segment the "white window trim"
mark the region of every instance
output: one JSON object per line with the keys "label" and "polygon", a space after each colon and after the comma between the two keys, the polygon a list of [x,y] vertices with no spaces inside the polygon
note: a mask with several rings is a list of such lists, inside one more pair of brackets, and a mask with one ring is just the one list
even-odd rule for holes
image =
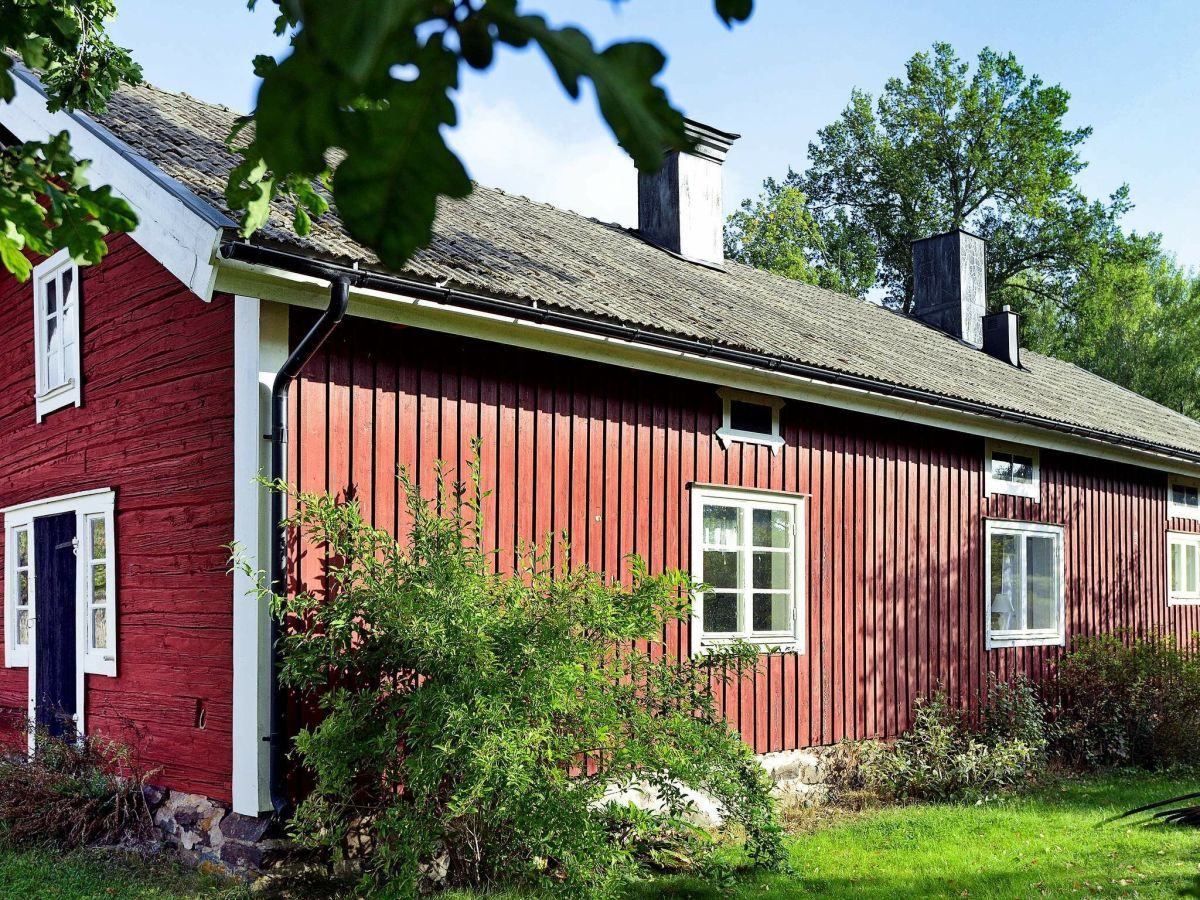
{"label": "white window trim", "polygon": [[1173,489],[1177,484],[1190,487],[1200,487],[1200,480],[1179,475],[1169,475],[1167,488],[1168,518],[1181,518],[1200,521],[1200,509],[1176,504],[1172,499]]}
{"label": "white window trim", "polygon": [[[35,588],[33,574],[35,570],[33,533],[29,523],[9,521],[6,516],[5,533],[5,556],[4,579],[5,602],[4,611],[5,663],[6,668],[27,667],[29,663],[29,648],[33,638],[32,616],[35,605],[34,596]],[[29,623],[27,633],[30,643],[22,644],[17,643],[17,536],[20,531],[27,531],[27,583]]]}
{"label": "white window trim", "polygon": [[792,517],[792,627],[789,633],[779,632],[757,633],[750,631],[738,636],[706,639],[703,634],[703,592],[697,591],[692,595],[691,618],[691,649],[693,656],[730,644],[740,637],[759,648],[761,652],[805,652],[805,632],[804,627],[807,592],[805,578],[806,554],[805,531],[807,496],[802,494],[706,485],[693,485],[691,492],[691,570],[700,582],[703,569],[703,509],[705,504],[715,502],[747,505],[787,507]]}
{"label": "white window trim", "polygon": [[1200,605],[1200,573],[1198,573],[1198,590],[1194,592],[1172,592],[1171,550],[1176,543],[1185,546],[1190,545],[1195,547],[1198,558],[1200,558],[1200,533],[1189,532],[1167,531],[1166,581],[1166,586],[1168,601],[1168,606],[1191,606]]}
{"label": "white window trim", "polygon": [[[989,439],[985,441],[984,473],[985,477],[985,488],[987,496],[1006,495],[1024,497],[1040,503],[1040,450],[1033,446],[996,441]],[[1003,452],[1031,456],[1033,463],[1032,483],[1028,485],[1015,484],[994,478],[992,474],[992,457],[995,452]]]}
{"label": "white window trim", "polygon": [[[1010,647],[1035,646],[1065,646],[1065,628],[1064,530],[1063,526],[1010,520],[987,519],[985,523],[984,556],[984,620],[986,632],[986,646],[987,650]],[[993,632],[991,625],[991,569],[992,565],[991,550],[992,536],[996,533],[1003,533],[1024,535],[1042,534],[1056,537],[1055,564],[1058,622],[1058,629],[1016,630]],[[1026,599],[1023,595],[1019,600],[1023,608],[1026,604]],[[1023,588],[1028,587],[1023,577],[1021,583]]]}
{"label": "white window trim", "polygon": [[[76,649],[79,683],[78,696],[81,710],[84,697],[82,679],[84,673],[116,677],[118,636],[117,632],[115,493],[112,489],[98,489],[18,505],[2,510],[5,522],[5,667],[29,667],[29,649],[36,641],[36,614],[30,617],[30,644],[22,648],[15,646],[15,591],[16,530],[30,528],[30,600],[35,609],[36,585],[34,558],[33,523],[34,519],[66,513],[74,513],[76,517],[76,535],[78,543],[76,571]],[[87,528],[88,518],[102,515],[106,521],[107,611],[106,619],[111,646],[103,651],[90,648],[89,581],[90,532]]]}
{"label": "white window trim", "polygon": [[[36,266],[33,271],[34,337],[35,375],[36,379],[35,402],[37,421],[41,422],[48,413],[70,405],[80,406],[82,402],[81,389],[81,329],[80,276],[78,268],[72,259],[69,250],[64,248]],[[66,320],[71,329],[72,358],[74,378],[62,385],[49,389],[45,387],[46,378],[44,354],[45,338],[45,324],[42,308],[42,285],[48,279],[56,277],[67,268],[74,270],[71,287],[73,299],[68,303],[72,310],[72,315]]]}
{"label": "white window trim", "polygon": [[[782,398],[724,387],[718,390],[717,394],[722,399],[722,426],[717,430],[716,435],[723,448],[727,448],[733,442],[751,443],[769,446],[774,454],[785,442],[780,430],[780,412],[786,401]],[[749,432],[731,428],[731,402],[735,400],[770,407],[772,412],[771,433]]]}

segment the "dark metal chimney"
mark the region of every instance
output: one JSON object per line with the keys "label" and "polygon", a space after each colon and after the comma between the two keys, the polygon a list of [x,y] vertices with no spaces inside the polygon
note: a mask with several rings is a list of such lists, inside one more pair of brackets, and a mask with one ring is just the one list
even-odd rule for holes
{"label": "dark metal chimney", "polygon": [[983,320],[983,348],[984,352],[1013,366],[1020,367],[1019,350],[1019,315],[1013,312],[1010,306],[1005,305],[1001,311],[986,315]]}
{"label": "dark metal chimney", "polygon": [[947,233],[916,241],[912,245],[914,295],[912,312],[914,316],[978,348],[983,347],[983,318],[986,312],[986,240],[959,229]]}
{"label": "dark metal chimney", "polygon": [[686,134],[695,146],[690,152],[668,151],[663,167],[655,173],[638,173],[638,227],[643,236],[652,243],[690,259],[720,266],[724,260],[723,228],[722,167],[728,149],[739,136],[723,132],[689,119],[685,121]]}

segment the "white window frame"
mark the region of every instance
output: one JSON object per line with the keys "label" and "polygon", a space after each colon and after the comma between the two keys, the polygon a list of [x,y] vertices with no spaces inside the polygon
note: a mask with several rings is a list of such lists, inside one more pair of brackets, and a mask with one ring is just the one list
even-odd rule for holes
{"label": "white window frame", "polygon": [[[1185,606],[1200,605],[1200,533],[1168,531],[1167,535],[1166,586],[1169,606]],[[1172,590],[1172,551],[1175,546],[1182,546],[1186,557],[1186,548],[1193,547],[1197,561],[1197,591],[1188,591],[1184,590],[1177,592]]]}
{"label": "white window frame", "polygon": [[1169,475],[1167,491],[1168,507],[1168,518],[1182,518],[1200,521],[1200,507],[1191,507],[1174,503],[1173,499],[1174,487],[1180,486],[1200,489],[1200,479],[1177,475]]}
{"label": "white window frame", "polygon": [[[5,533],[5,568],[4,581],[5,603],[4,611],[5,667],[28,667],[30,647],[33,638],[34,582],[34,543],[31,523],[18,523],[6,520]],[[18,643],[17,617],[19,609],[25,609],[27,616],[27,643]],[[27,605],[19,607],[17,603],[17,584],[21,571],[26,573],[27,595]],[[27,535],[26,566],[18,566],[18,539],[21,532]]]}
{"label": "white window frame", "polygon": [[[691,650],[694,655],[731,643],[740,638],[759,647],[761,652],[805,652],[805,636],[804,625],[807,593],[805,577],[806,559],[805,531],[807,495],[709,485],[693,485],[691,491],[691,573],[698,583],[704,582],[703,512],[705,505],[712,504],[741,507],[747,510],[758,508],[786,509],[791,517],[792,527],[791,612],[792,622],[789,631],[756,632],[749,628],[737,633],[721,633],[721,637],[705,637],[703,630],[703,591],[693,593],[691,612]],[[751,543],[752,529],[747,518],[746,533],[742,549],[747,553],[747,566],[752,566]],[[748,586],[739,588],[740,603],[744,594],[753,594],[753,588]]]}
{"label": "white window frame", "polygon": [[[782,398],[725,387],[716,391],[722,402],[722,426],[717,430],[716,435],[722,446],[726,448],[733,442],[753,443],[768,446],[776,453],[785,442],[780,429],[780,412],[785,403]],[[771,430],[770,434],[734,429],[731,425],[731,405],[734,400],[751,404],[769,407],[771,411]]]}
{"label": "white window frame", "polygon": [[[993,495],[1009,495],[1027,498],[1040,503],[1040,452],[1037,447],[1012,443],[996,441],[989,439],[985,441],[984,471],[986,492],[989,497]],[[1032,480],[1030,484],[1026,485],[998,479],[993,476],[993,456],[996,452],[1015,454],[1030,457],[1033,465]]]}
{"label": "white window frame", "polygon": [[[1064,526],[1011,520],[987,519],[985,523],[984,556],[984,617],[987,649],[1028,646],[1064,646],[1065,642]],[[1020,537],[1019,568],[1024,571],[1025,539],[1029,534],[1055,537],[1055,575],[1058,625],[1056,629],[1012,629],[998,632],[992,630],[991,617],[993,599],[991,595],[992,573],[991,545],[993,534],[1014,534]],[[1027,610],[1027,582],[1023,575],[1020,581],[1022,591],[1017,603],[1023,617]]]}
{"label": "white window frame", "polygon": [[[35,402],[37,421],[41,422],[48,413],[70,405],[80,406],[82,402],[81,387],[80,273],[68,250],[63,249],[36,266],[33,271],[34,331],[34,347],[36,382]],[[64,344],[69,342],[71,349],[64,352],[63,365],[70,368],[74,375],[61,385],[48,386],[46,348],[47,317],[45,313],[44,292],[46,284],[60,279],[67,270],[72,272],[71,289],[66,298],[59,296],[58,311],[59,326],[56,333],[63,336]]]}
{"label": "white window frame", "polygon": [[[5,601],[4,620],[6,667],[30,667],[30,646],[36,642],[36,615],[30,615],[29,645],[16,645],[15,593],[18,530],[29,529],[30,601],[31,612],[36,609],[36,585],[33,523],[35,519],[72,512],[76,517],[76,652],[80,681],[78,696],[81,707],[83,702],[82,677],[83,673],[115,677],[117,673],[117,648],[119,643],[117,626],[115,492],[110,489],[98,489],[19,505],[3,510],[5,533]],[[109,648],[92,649],[90,610],[96,605],[91,602],[91,542],[90,519],[101,517],[105,523],[106,551],[103,564],[107,566],[105,606]]]}

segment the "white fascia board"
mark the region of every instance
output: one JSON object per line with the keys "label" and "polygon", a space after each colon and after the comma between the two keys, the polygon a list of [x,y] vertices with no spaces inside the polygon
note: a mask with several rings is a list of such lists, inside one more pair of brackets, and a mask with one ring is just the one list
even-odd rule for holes
{"label": "white fascia board", "polygon": [[202,300],[211,299],[216,276],[215,260],[224,228],[236,226],[233,222],[194,195],[97,124],[79,114],[47,111],[45,94],[35,78],[20,66],[13,66],[17,93],[10,103],[0,103],[0,123],[21,141],[42,141],[64,130],[69,133],[74,158],[91,160],[87,175],[90,185],[108,185],[134,209],[140,222],[130,236]]}
{"label": "white fascia board", "polygon": [[[1054,450],[1200,478],[1200,465],[1162,453],[1135,449],[1095,439],[833,383],[616,338],[593,335],[549,325],[361,287],[352,287],[349,315],[432,330],[583,359],[878,416],[998,440]],[[328,305],[328,282],[279,269],[220,259],[216,289],[227,292],[248,294],[308,308],[323,309]]]}

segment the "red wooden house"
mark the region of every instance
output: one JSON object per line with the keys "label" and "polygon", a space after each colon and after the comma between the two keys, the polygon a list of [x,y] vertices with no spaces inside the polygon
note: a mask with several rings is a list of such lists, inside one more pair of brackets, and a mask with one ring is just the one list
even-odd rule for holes
{"label": "red wooden house", "polygon": [[[273,516],[255,478],[278,448],[290,482],[356,497],[376,524],[402,533],[394,472],[406,464],[428,488],[436,459],[461,467],[476,436],[483,439],[486,529],[510,565],[516,542],[565,529],[590,566],[615,571],[635,551],[656,567],[683,567],[713,586],[669,644],[680,655],[741,635],[765,648],[756,671],[723,692],[723,710],[760,753],[901,732],[916,696],[942,685],[959,701],[977,693],[989,673],[1041,675],[1074,636],[1125,627],[1187,634],[1200,626],[1200,424],[1064,362],[1018,349],[1012,313],[985,314],[982,241],[959,231],[916,243],[916,314],[910,317],[721,259],[720,166],[734,136],[694,125],[699,147],[639,181],[640,230],[627,230],[484,187],[441,208],[433,242],[402,272],[387,272],[329,216],[302,239],[290,232],[284,209],[250,243],[239,240],[222,196],[232,111],[147,87],[121,90],[102,119],[48,112],[35,81],[23,73],[15,102],[0,107],[3,138],[33,139],[65,128],[94,175],[131,201],[142,223],[132,235],[113,238],[103,264],[79,269],[64,255],[40,262],[33,282],[0,281],[0,504],[4,525],[4,654],[0,703],[23,713],[61,705],[87,731],[138,728],[143,756],[165,786],[253,817],[272,808],[271,644],[268,618],[241,575],[227,573],[227,545],[236,540],[267,567]],[[270,389],[289,356],[303,366],[274,422]],[[333,330],[309,360],[294,356],[304,337],[324,321]],[[293,574],[307,582],[315,564],[300,559]],[[349,314],[334,326],[339,299]]]}

